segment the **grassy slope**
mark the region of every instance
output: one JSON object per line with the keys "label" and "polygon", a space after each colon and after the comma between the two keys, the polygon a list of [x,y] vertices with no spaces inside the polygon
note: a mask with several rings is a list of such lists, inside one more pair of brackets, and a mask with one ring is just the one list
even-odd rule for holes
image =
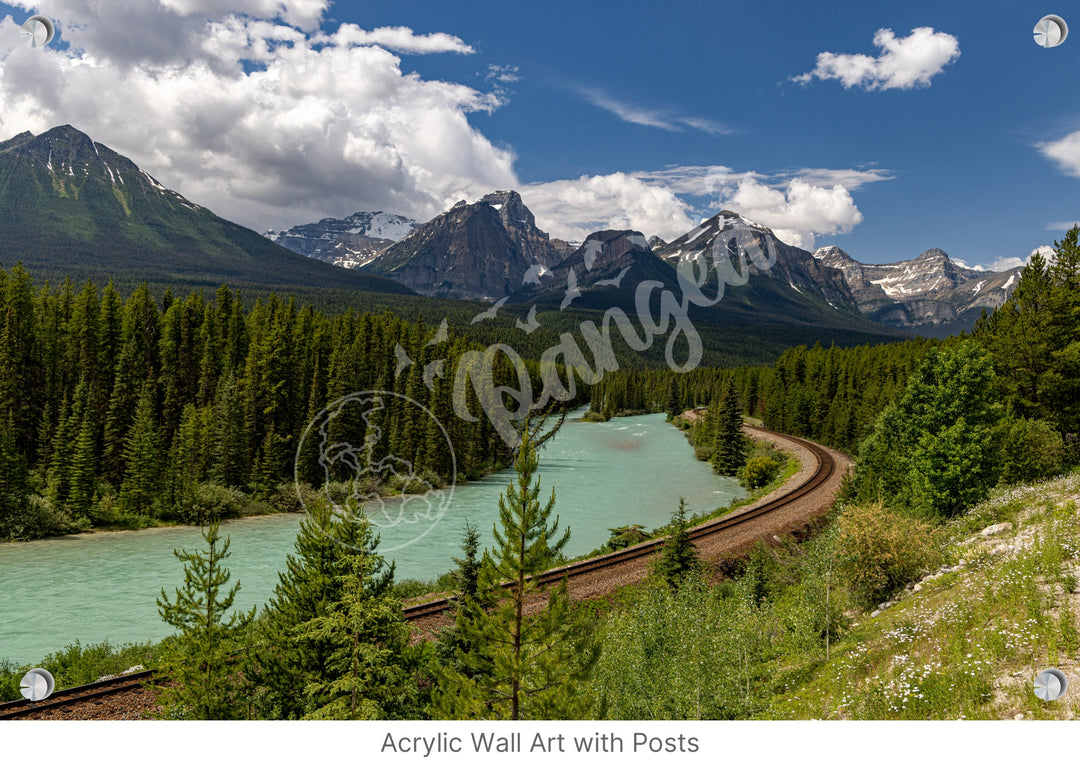
{"label": "grassy slope", "polygon": [[[1073,719],[1080,713],[1080,692],[1072,690],[1058,702],[1043,702],[1034,695],[1031,682],[1042,669],[1055,666],[1076,682],[1080,644],[1078,633],[1080,526],[1076,505],[1080,497],[1080,472],[1044,483],[1002,490],[945,530],[948,572],[935,572],[915,590],[904,591],[886,611],[861,616],[807,682],[775,697],[765,718],[891,719],[993,719],[1008,718]],[[1010,527],[997,535],[981,536],[981,529],[1006,522]]]}

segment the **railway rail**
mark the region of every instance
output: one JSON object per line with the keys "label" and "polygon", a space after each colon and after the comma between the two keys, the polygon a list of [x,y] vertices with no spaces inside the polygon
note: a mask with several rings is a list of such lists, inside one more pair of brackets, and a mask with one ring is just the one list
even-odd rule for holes
{"label": "railway rail", "polygon": [[22,700],[0,704],[0,719],[12,719],[43,715],[50,711],[77,704],[93,703],[107,697],[159,682],[162,678],[152,670],[144,670],[54,692],[51,696],[44,700],[33,702]]}
{"label": "railway rail", "polygon": [[[770,431],[770,435],[782,438],[804,447],[814,455],[816,467],[812,475],[800,485],[789,492],[738,514],[718,518],[687,530],[689,537],[696,545],[702,538],[730,531],[735,527],[774,513],[815,492],[826,484],[835,470],[835,461],[826,449],[814,443],[786,434]],[[609,573],[613,567],[633,562],[661,551],[665,540],[660,538],[637,544],[627,548],[546,571],[537,578],[540,585],[556,584],[563,580],[579,579],[602,570]],[[446,597],[413,605],[404,609],[404,618],[412,622],[442,615],[451,608],[454,596]]]}
{"label": "railway rail", "polygon": [[[815,461],[815,468],[811,476],[787,493],[738,513],[713,520],[691,528],[687,533],[695,545],[706,538],[732,531],[737,527],[774,514],[817,492],[828,483],[836,469],[836,463],[830,451],[814,443],[785,434],[769,431],[769,435],[787,440],[811,452]],[[52,711],[90,703],[100,703],[107,697],[142,688],[164,680],[150,669],[56,692],[46,700],[37,702],[23,700],[0,704],[0,720],[47,716]],[[595,575],[617,573],[620,566],[630,566],[661,551],[665,540],[661,538],[645,542],[611,553],[580,561],[544,572],[537,578],[541,585],[555,584],[565,579],[579,582]],[[451,608],[454,598],[450,596],[404,607],[404,619],[416,623],[444,616]]]}

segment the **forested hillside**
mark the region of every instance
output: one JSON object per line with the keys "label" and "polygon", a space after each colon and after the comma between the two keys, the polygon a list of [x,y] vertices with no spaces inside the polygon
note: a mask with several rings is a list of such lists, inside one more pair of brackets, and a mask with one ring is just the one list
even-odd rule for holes
{"label": "forested hillside", "polygon": [[[134,526],[156,519],[197,522],[238,513],[240,508],[296,508],[292,484],[297,441],[311,419],[330,401],[361,390],[394,391],[432,409],[449,433],[460,475],[475,475],[506,463],[508,451],[487,421],[464,422],[451,415],[452,376],[459,357],[470,347],[461,336],[436,337],[436,328],[385,314],[343,312],[332,316],[274,295],[259,300],[246,312],[241,298],[223,286],[209,303],[200,296],[152,298],[144,285],[123,299],[111,284],[100,290],[90,283],[77,290],[69,284],[35,291],[30,276],[19,266],[0,275],[0,486],[0,537],[25,538],[107,524]],[[416,463],[435,483],[450,476],[449,462],[429,442],[432,424],[416,406],[404,401],[385,412],[392,419],[379,450]],[[424,363],[442,360],[445,379],[424,380]],[[420,365],[399,368],[398,346]],[[316,482],[313,461],[300,461]]]}

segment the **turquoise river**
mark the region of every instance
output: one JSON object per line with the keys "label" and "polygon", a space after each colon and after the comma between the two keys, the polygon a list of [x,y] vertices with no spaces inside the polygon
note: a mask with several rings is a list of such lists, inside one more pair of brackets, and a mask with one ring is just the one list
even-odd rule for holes
{"label": "turquoise river", "polygon": [[[88,534],[17,544],[0,544],[0,661],[27,664],[78,639],[83,645],[106,641],[115,644],[161,639],[171,631],[159,618],[155,601],[164,587],[170,594],[183,581],[182,565],[173,557],[173,549],[204,549],[199,527],[166,527],[135,531]],[[572,529],[566,556],[581,555],[605,543],[609,528],[636,523],[652,528],[666,523],[682,495],[696,513],[717,508],[746,493],[735,480],[715,476],[708,464],[697,461],[683,435],[657,414],[615,420],[604,424],[568,422],[540,452],[541,495],[548,498],[554,486],[559,524]],[[490,545],[500,497],[514,473],[508,470],[456,488],[445,514],[436,522],[421,520],[382,529],[383,546],[407,545],[385,554],[396,562],[396,579],[433,579],[451,568],[466,520],[480,528],[482,542]],[[292,550],[301,514],[249,517],[222,523],[222,532],[231,536],[231,580],[242,584],[236,603],[246,608],[263,605],[272,594],[287,554]],[[418,531],[426,534],[408,544]]]}

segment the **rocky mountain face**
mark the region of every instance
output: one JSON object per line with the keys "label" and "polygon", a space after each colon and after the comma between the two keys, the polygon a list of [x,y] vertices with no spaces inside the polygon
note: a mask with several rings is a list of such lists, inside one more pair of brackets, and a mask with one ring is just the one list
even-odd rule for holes
{"label": "rocky mountain face", "polygon": [[503,224],[498,211],[484,201],[471,204],[462,202],[447,212],[418,227],[410,236],[386,249],[366,266],[367,270],[395,280],[423,295],[457,299],[491,300],[509,295],[518,289],[531,265]]}
{"label": "rocky mountain face", "polygon": [[937,328],[943,331],[961,330],[969,325],[984,307],[995,308],[1003,303],[1019,277],[1020,268],[998,273],[967,268],[952,261],[943,250],[931,249],[912,260],[890,264],[861,264],[835,245],[815,250],[814,257],[824,265],[841,271],[861,312],[877,322],[900,328]]}
{"label": "rocky mountain face", "polygon": [[386,248],[364,266],[365,270],[393,279],[424,295],[475,300],[494,300],[517,293],[532,278],[537,278],[572,252],[572,246],[560,240],[553,240],[535,226],[535,218],[515,191],[499,191],[472,203],[460,202],[449,211],[418,227],[406,238]]}
{"label": "rocky mountain face", "polygon": [[855,312],[858,307],[841,271],[814,260],[813,255],[806,251],[783,243],[766,227],[730,211],[722,211],[679,238],[657,249],[659,256],[680,271],[691,271],[694,264],[708,265],[719,256],[733,263],[734,256],[741,256],[748,268],[750,277],[769,278],[787,286],[790,291],[824,303],[838,311]]}
{"label": "rocky mountain face", "polygon": [[673,268],[657,256],[650,248],[644,234],[630,230],[607,230],[590,234],[571,255],[548,270],[528,277],[525,287],[512,298],[516,300],[590,308],[604,308],[632,303],[637,286],[643,281],[656,281],[671,289],[677,288],[678,279]]}
{"label": "rocky mountain face", "polygon": [[343,219],[326,218],[314,223],[298,225],[282,231],[267,230],[264,236],[291,251],[349,269],[361,268],[381,251],[409,235],[419,223],[405,216],[377,211],[373,212],[357,212]]}
{"label": "rocky mountain face", "polygon": [[347,272],[290,252],[250,230],[225,220],[166,187],[132,161],[66,124],[36,136],[26,131],[0,144],[0,263],[8,267],[20,260],[38,280],[90,279],[103,284],[113,277],[120,283],[131,279],[180,287],[216,287],[225,281],[232,286],[357,289],[410,293],[400,285],[366,274]]}
{"label": "rocky mountain face", "polygon": [[558,238],[553,239],[545,232],[536,227],[534,215],[524,204],[519,194],[513,190],[494,192],[483,197],[480,202],[487,204],[498,211],[502,224],[516,244],[527,261],[546,267],[552,267],[570,255],[575,248],[569,243]]}

